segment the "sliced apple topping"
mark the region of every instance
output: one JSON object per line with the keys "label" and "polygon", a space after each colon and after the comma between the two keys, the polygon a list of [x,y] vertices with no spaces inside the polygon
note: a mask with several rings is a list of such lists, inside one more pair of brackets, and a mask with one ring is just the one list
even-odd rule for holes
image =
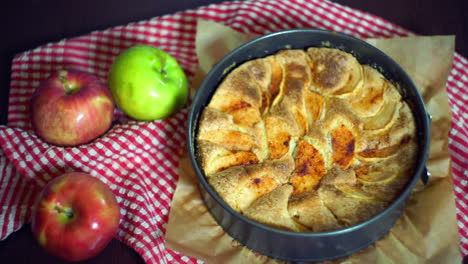
{"label": "sliced apple topping", "polygon": [[321,182],[321,184],[335,185],[346,184],[350,184],[352,185],[357,183],[356,176],[356,175],[352,167],[350,168],[344,169],[338,166],[335,166],[329,170],[323,178]]}
{"label": "sliced apple topping", "polygon": [[255,164],[259,162],[258,158],[253,152],[249,151],[232,151],[225,148],[217,144],[207,141],[203,140],[199,140],[199,146],[200,150],[199,155],[202,162],[202,166],[207,176],[213,173],[218,172],[227,168],[234,166],[240,165]]}
{"label": "sliced apple topping", "polygon": [[393,164],[379,163],[381,164],[370,164],[360,165],[354,168],[358,181],[364,184],[381,183],[386,183],[392,180],[397,177],[401,170],[400,166]]}
{"label": "sliced apple topping", "polygon": [[253,138],[249,134],[238,131],[229,130],[225,129],[217,129],[200,135],[199,139],[209,141],[215,143],[224,147],[230,150],[242,150],[247,151],[252,149],[255,145]]}
{"label": "sliced apple topping", "polygon": [[306,116],[304,114],[297,106],[292,106],[291,109],[292,114],[294,118],[296,124],[295,125],[298,129],[298,134],[297,136],[301,137],[305,135],[308,131],[309,127],[309,123]]}
{"label": "sliced apple topping", "polygon": [[[272,81],[276,82],[277,75],[276,68],[271,65],[271,57],[266,58],[259,58],[259,59],[246,62],[245,65],[246,70],[250,73],[251,79],[257,83],[261,93],[261,104],[259,107],[259,111],[261,115],[265,115],[268,111],[273,99],[268,87],[272,87],[274,85],[278,85],[278,90],[280,83],[276,84],[275,82],[272,86]],[[281,75],[281,69],[280,72]]]}
{"label": "sliced apple topping", "polygon": [[199,124],[198,137],[204,137],[204,134],[214,130],[221,129],[235,129],[233,118],[230,114],[226,113],[208,106],[203,112]]}
{"label": "sliced apple topping", "polygon": [[280,64],[274,58],[274,56],[270,56],[269,59],[271,66],[271,68],[272,72],[270,86],[269,84],[268,91],[270,96],[269,100],[272,106],[278,104],[281,100],[283,96],[283,92],[281,84],[282,84],[283,76],[283,70]]}
{"label": "sliced apple topping", "polygon": [[279,159],[288,152],[291,138],[291,135],[288,130],[284,122],[280,118],[273,116],[269,116],[265,118],[265,125],[268,143],[268,147],[271,159]]}
{"label": "sliced apple topping", "polygon": [[326,171],[325,163],[323,155],[312,145],[304,140],[300,140],[297,145],[295,160],[295,169],[292,176],[290,181],[294,188],[294,194],[302,193],[310,190],[317,186],[324,175],[325,175]]}
{"label": "sliced apple topping", "polygon": [[352,55],[336,49],[326,48],[310,48],[306,50],[285,50],[264,58],[252,60],[243,64],[229,73],[217,90],[201,117],[197,138],[198,155],[208,181],[226,202],[235,210],[252,219],[271,226],[293,231],[318,232],[338,229],[360,223],[380,212],[404,189],[415,166],[418,147],[414,118],[410,107],[402,98],[397,87],[374,68],[361,65]]}
{"label": "sliced apple topping", "polygon": [[369,168],[359,168],[355,171],[358,175],[358,180],[363,183],[362,189],[380,199],[386,201],[390,201],[396,198],[402,189],[406,186],[409,176],[413,175],[413,170],[416,163],[417,149],[417,143],[413,140],[406,145],[401,147],[397,153],[391,157],[378,161],[378,163],[373,162],[369,163],[363,163]]}
{"label": "sliced apple topping", "polygon": [[245,69],[249,72],[251,77],[261,88],[268,87],[271,81],[272,69],[269,63],[269,59],[267,58],[258,58],[260,59],[248,61],[244,65]]}
{"label": "sliced apple topping", "polygon": [[396,144],[391,146],[381,148],[365,149],[357,154],[360,155],[358,156],[365,158],[383,158],[388,157],[395,154],[405,145],[411,141],[411,137],[412,136],[409,135],[402,137],[400,141]]}
{"label": "sliced apple topping", "polygon": [[230,153],[218,156],[211,166],[215,167],[215,171],[219,171],[233,166],[242,165],[253,164],[258,163],[258,159],[256,155],[252,152],[248,151],[235,151]]}
{"label": "sliced apple topping", "polygon": [[244,212],[245,215],[250,218],[259,222],[279,228],[294,231],[305,231],[307,228],[302,227],[292,219],[288,211],[288,201],[293,189],[293,187],[287,184],[279,186],[270,192],[260,197],[251,204]]}
{"label": "sliced apple topping", "polygon": [[307,70],[307,66],[302,64],[296,63],[289,63],[284,65],[284,72],[285,70],[284,79],[284,94],[287,99],[293,102],[298,102],[302,100],[303,96],[303,91],[310,86],[310,76]]}
{"label": "sliced apple topping", "polygon": [[265,176],[271,177],[275,178],[278,182],[283,183],[288,183],[291,174],[294,169],[294,161],[291,156],[285,156],[284,158],[277,160],[271,161],[267,161],[263,163],[256,164],[244,166],[250,175],[255,178],[261,178]]}
{"label": "sliced apple topping", "polygon": [[358,185],[344,184],[334,184],[335,187],[346,195],[353,198],[364,200],[376,200],[376,198],[362,190]]}
{"label": "sliced apple topping", "polygon": [[352,162],[355,155],[354,151],[355,147],[355,138],[351,130],[346,127],[343,123],[331,131],[331,139],[333,154],[333,162],[343,168],[348,168]]}
{"label": "sliced apple topping", "polygon": [[299,223],[304,226],[308,227],[311,231],[316,232],[322,232],[326,231],[339,229],[341,226],[333,214],[324,204],[316,192],[309,192],[299,195],[293,195],[289,201],[288,207],[288,211],[295,221]]}
{"label": "sliced apple topping", "polygon": [[252,149],[252,150],[256,155],[261,162],[268,159],[269,155],[268,143],[267,138],[266,132],[265,123],[262,119],[261,121],[255,124],[251,131],[251,134],[255,144]]}
{"label": "sliced apple topping", "polygon": [[324,48],[309,48],[307,52],[310,58],[312,69],[312,77],[316,88],[325,93],[330,95],[333,94],[343,94],[351,92],[355,89],[362,80],[362,68],[358,61],[351,55],[336,49]]}
{"label": "sliced apple topping", "polygon": [[230,73],[226,77],[221,83],[219,87],[216,90],[214,97],[220,96],[227,99],[229,96],[233,96],[237,97],[251,105],[256,108],[260,108],[262,102],[261,93],[262,88],[259,85],[257,81],[253,78],[251,73],[245,65],[241,65]]}
{"label": "sliced apple topping", "polygon": [[225,96],[214,96],[210,102],[209,107],[223,111],[229,113],[233,116],[233,122],[237,125],[244,127],[250,127],[261,120],[260,112],[258,108],[245,101],[239,97],[234,95]]}
{"label": "sliced apple topping", "polygon": [[229,205],[234,209],[241,212],[251,204],[255,200],[262,195],[269,192],[277,187],[279,183],[276,179],[265,174],[253,174],[248,171],[245,166],[235,166],[211,175],[209,179],[210,184],[214,186],[218,193],[225,201],[229,201]]}
{"label": "sliced apple topping", "polygon": [[414,138],[416,129],[411,110],[407,104],[401,104],[397,117],[387,128],[376,131],[362,130],[356,146],[356,152],[358,152],[360,157],[368,159],[375,158],[381,158],[394,155],[396,151]]}
{"label": "sliced apple topping", "polygon": [[358,223],[362,221],[362,219],[368,219],[383,210],[388,203],[381,201],[357,188],[341,186],[339,190],[335,186],[329,185],[323,185],[319,188],[318,193],[320,198],[324,204],[334,215],[338,220],[339,223],[344,226],[350,226]]}
{"label": "sliced apple topping", "polygon": [[278,185],[278,182],[273,178],[266,175],[263,175],[263,177],[257,177],[251,180],[247,188],[253,190],[254,193],[258,196],[262,195],[269,192],[273,189]]}
{"label": "sliced apple topping", "polygon": [[385,96],[384,94],[385,99],[384,103],[381,108],[376,115],[362,119],[363,125],[363,130],[378,130],[385,129],[392,125],[398,117],[398,113],[401,106],[402,105],[401,100],[401,96],[396,89],[390,83],[385,90]]}
{"label": "sliced apple topping", "polygon": [[355,113],[361,117],[367,117],[376,115],[381,108],[384,102],[384,93],[388,85],[388,81],[376,70],[368,65],[363,66],[365,79],[365,83],[362,85],[354,92],[352,97],[350,97],[350,103],[352,108]]}
{"label": "sliced apple topping", "polygon": [[307,56],[305,52],[301,50],[284,50],[276,55],[276,62],[280,64],[283,71],[282,82],[280,88],[280,92],[272,105],[282,104],[281,108],[288,109],[293,112],[293,107],[297,107],[299,109],[303,110],[304,93],[306,89],[309,89],[311,82],[310,69],[308,65]]}
{"label": "sliced apple topping", "polygon": [[305,104],[306,110],[307,116],[308,114],[309,123],[313,123],[314,122],[322,119],[324,111],[325,111],[325,100],[324,96],[323,96],[317,92],[312,91],[308,89],[306,89],[304,95]]}

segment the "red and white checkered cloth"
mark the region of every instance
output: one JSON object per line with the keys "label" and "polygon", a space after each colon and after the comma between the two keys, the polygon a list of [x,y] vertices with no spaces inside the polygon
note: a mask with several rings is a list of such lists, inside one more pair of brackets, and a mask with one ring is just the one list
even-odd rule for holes
{"label": "red and white checkered cloth", "polygon": [[[16,55],[12,64],[8,117],[8,127],[0,127],[0,240],[5,238],[30,220],[32,204],[41,189],[47,181],[65,171],[74,170],[89,172],[109,185],[117,197],[121,208],[122,218],[117,238],[135,249],[147,263],[177,262],[184,263],[197,263],[196,259],[191,258],[165,248],[163,236],[168,218],[170,204],[178,178],[176,170],[184,145],[187,113],[185,109],[170,119],[146,123],[130,121],[116,110],[116,119],[120,121],[107,135],[86,146],[67,148],[50,146],[38,140],[32,132],[28,118],[28,105],[30,97],[38,84],[54,70],[65,67],[75,67],[95,74],[105,81],[112,61],[122,50],[136,44],[148,44],[160,47],[175,57],[183,67],[189,77],[193,77],[197,66],[195,47],[196,21],[200,18],[222,23],[240,32],[261,34],[292,28],[321,28],[344,33],[363,38],[386,38],[413,35],[411,32],[375,16],[324,0],[260,0],[217,4],[92,33],[87,35],[50,44]],[[453,172],[457,205],[457,216],[461,242],[460,246],[463,256],[468,253],[468,113],[468,61],[456,53],[447,88],[454,121],[449,136],[449,146],[453,162]]]}

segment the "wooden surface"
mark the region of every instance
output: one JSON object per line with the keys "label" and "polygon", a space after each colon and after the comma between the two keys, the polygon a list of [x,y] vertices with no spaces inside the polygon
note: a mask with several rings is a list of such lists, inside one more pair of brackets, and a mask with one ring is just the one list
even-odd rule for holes
{"label": "wooden surface", "polygon": [[[1,33],[0,50],[0,124],[6,124],[7,116],[8,90],[10,79],[11,60],[16,53],[22,52],[50,42],[55,42],[60,40],[85,34],[95,30],[100,30],[115,26],[150,18],[182,10],[194,8],[211,3],[223,2],[219,0],[175,0],[171,1],[159,0],[83,0],[75,1],[53,0],[15,0],[4,2],[0,10]],[[337,0],[336,2],[374,14],[419,34],[426,35],[456,35],[456,51],[468,58],[468,1],[464,0],[437,1],[433,0],[400,0],[386,1],[364,0]],[[37,245],[32,236],[29,224],[0,242],[0,263],[46,263],[51,264],[64,262],[47,254]],[[81,263],[124,263],[128,264],[143,263],[142,259],[130,248],[114,239],[99,256]]]}

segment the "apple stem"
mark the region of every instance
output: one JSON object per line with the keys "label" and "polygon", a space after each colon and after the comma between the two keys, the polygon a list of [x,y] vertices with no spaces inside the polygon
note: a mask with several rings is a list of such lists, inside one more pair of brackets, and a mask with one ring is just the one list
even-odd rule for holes
{"label": "apple stem", "polygon": [[60,71],[59,76],[59,78],[61,82],[65,88],[66,94],[69,95],[75,92],[75,90],[73,86],[68,82],[67,75],[67,71]]}
{"label": "apple stem", "polygon": [[59,214],[63,214],[69,219],[73,218],[74,214],[72,210],[68,208],[62,208],[58,206],[56,206],[55,209]]}

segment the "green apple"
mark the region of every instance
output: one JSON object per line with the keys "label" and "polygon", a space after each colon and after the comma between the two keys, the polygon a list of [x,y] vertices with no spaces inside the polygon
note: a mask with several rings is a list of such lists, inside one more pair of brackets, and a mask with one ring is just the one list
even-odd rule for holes
{"label": "green apple", "polygon": [[176,60],[167,53],[158,48],[147,45],[137,45],[124,50],[114,61],[109,74],[109,87],[112,95],[117,105],[122,111],[133,119],[147,121],[162,119],[170,116],[184,106],[187,100],[188,94],[188,84],[186,76],[184,72]]}

